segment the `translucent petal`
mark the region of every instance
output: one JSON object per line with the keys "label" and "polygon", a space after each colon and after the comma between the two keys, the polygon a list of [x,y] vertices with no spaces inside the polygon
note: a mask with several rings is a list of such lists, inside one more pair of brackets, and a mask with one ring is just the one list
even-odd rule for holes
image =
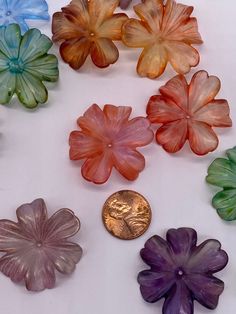
{"label": "translucent petal", "polygon": [[104,68],[114,63],[118,60],[119,54],[119,52],[117,48],[111,40],[106,38],[97,38],[93,43],[91,47],[91,58],[95,65],[99,67]]}
{"label": "translucent petal", "polygon": [[140,56],[137,66],[137,71],[139,75],[143,77],[146,76],[152,79],[159,77],[164,71],[166,67],[167,63],[167,54],[165,49],[162,45],[156,44],[157,45],[150,46],[145,48]]}
{"label": "translucent petal", "polygon": [[163,124],[163,126],[158,129],[156,133],[156,140],[158,144],[162,145],[165,150],[170,153],[174,153],[180,150],[183,146],[186,141],[188,133],[187,123],[187,119],[180,119],[182,120],[177,120],[169,123]]}
{"label": "translucent petal", "polygon": [[82,38],[77,40],[77,39],[68,40],[62,43],[60,50],[61,55],[64,61],[68,63],[72,68],[77,70],[78,69],[83,65],[90,51],[91,46],[91,42],[86,38],[84,37]]}
{"label": "translucent petal", "polygon": [[12,24],[7,27],[0,27],[0,51],[8,58],[17,58],[18,56],[19,49],[21,38],[21,33],[19,25],[15,24]]}
{"label": "translucent petal", "polygon": [[22,234],[20,227],[18,224],[9,220],[0,220],[0,251],[3,252],[13,252],[17,250],[15,249],[28,244],[27,239],[28,241],[27,237]]}
{"label": "translucent petal", "polygon": [[100,0],[90,0],[89,3],[89,10],[90,20],[91,26],[92,24],[96,30],[104,21],[112,16],[116,8],[119,4],[119,0],[106,0],[108,1]]}
{"label": "translucent petal", "polygon": [[230,111],[228,103],[226,100],[213,100],[206,105],[202,107],[197,111],[196,111],[194,115],[194,119],[208,124],[215,127],[230,127],[232,126],[232,122],[229,116]]}
{"label": "translucent petal", "polygon": [[150,43],[153,39],[153,34],[149,32],[147,28],[144,26],[142,22],[136,19],[128,19],[128,21],[124,23],[122,35],[122,39],[125,44],[129,47],[134,47],[138,48],[139,47],[144,47],[150,45]]}
{"label": "translucent petal", "polygon": [[145,270],[145,271],[140,272],[138,276],[138,281],[140,285],[140,287],[141,293],[145,301],[152,303],[157,301],[166,295],[175,282],[173,273],[167,272],[154,272],[149,270]]}
{"label": "translucent petal", "polygon": [[121,30],[122,26],[127,19],[128,18],[126,14],[118,13],[119,14],[114,14],[113,16],[102,23],[102,25],[98,28],[97,33],[101,38],[108,38],[112,40],[121,40]]}
{"label": "translucent petal", "polygon": [[34,76],[38,78],[39,80],[44,81],[56,82],[58,79],[59,74],[58,65],[58,61],[56,57],[57,56],[51,55],[49,54],[36,59],[30,62],[25,65],[25,70],[30,73]]}
{"label": "translucent petal", "polygon": [[1,104],[5,104],[9,103],[11,99],[15,92],[16,82],[16,75],[7,70],[0,72],[0,102]]}
{"label": "translucent petal", "polygon": [[50,49],[52,45],[52,41],[46,36],[42,34],[39,30],[35,29],[30,29],[30,30],[26,32],[22,39],[20,47],[19,56],[23,62],[27,63],[40,57],[47,53],[49,49]]}
{"label": "translucent petal", "polygon": [[212,201],[212,203],[215,209],[217,209],[217,212],[222,219],[229,221],[236,220],[236,189],[226,189],[222,191],[217,193],[214,197]]}
{"label": "translucent petal", "polygon": [[34,19],[49,20],[48,7],[47,2],[44,0],[37,0],[25,1],[11,0],[7,0],[9,4],[9,7],[10,11],[14,12],[14,15],[19,16],[20,16],[25,19]]}
{"label": "translucent petal", "polygon": [[48,94],[47,90],[40,80],[35,77],[31,74],[25,71],[20,75],[17,75],[16,80],[16,93],[19,99],[22,103],[24,105],[29,108],[34,108],[40,103],[44,103],[46,102],[48,98]]}
{"label": "translucent petal", "polygon": [[205,71],[197,71],[192,78],[189,89],[189,107],[191,111],[191,113],[194,113],[202,107],[212,101],[218,93],[220,89],[220,81],[217,77],[213,76],[209,76],[207,72]]}
{"label": "translucent petal", "polygon": [[105,124],[109,131],[110,135],[114,136],[118,134],[118,132],[123,130],[125,124],[127,124],[132,110],[132,108],[127,106],[119,106],[109,105],[105,105],[103,111],[106,118],[106,124]]}
{"label": "translucent petal", "polygon": [[204,155],[215,150],[217,147],[219,142],[217,137],[215,133],[209,125],[205,123],[197,121],[191,120],[188,124],[188,129],[189,133],[188,136],[190,146],[193,152],[197,154],[198,155]]}
{"label": "translucent petal", "polygon": [[208,170],[207,182],[214,185],[225,188],[235,188],[236,190],[236,164],[232,163],[228,160],[223,158],[216,158],[209,167]]}

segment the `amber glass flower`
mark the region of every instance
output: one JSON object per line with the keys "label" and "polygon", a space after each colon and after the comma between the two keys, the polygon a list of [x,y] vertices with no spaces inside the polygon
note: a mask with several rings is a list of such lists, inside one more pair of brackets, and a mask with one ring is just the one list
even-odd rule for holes
{"label": "amber glass flower", "polygon": [[70,160],[77,160],[85,159],[81,172],[84,178],[89,181],[93,182],[97,184],[101,184],[107,181],[114,166],[127,180],[135,180],[144,168],[145,164],[145,160],[142,154],[138,152],[136,148],[144,146],[150,143],[153,138],[153,133],[150,127],[150,122],[145,117],[139,117],[129,120],[132,109],[129,107],[118,107],[111,105],[105,105],[103,111],[98,105],[94,104],[85,112],[83,116],[78,119],[78,126],[82,129],[79,131],[73,131],[70,135],[69,141],[70,145]]}
{"label": "amber glass flower", "polygon": [[84,63],[89,53],[93,62],[97,67],[104,68],[116,62],[119,56],[118,48],[114,45],[113,40],[121,40],[121,29],[124,22],[128,17],[123,13],[113,14],[114,11],[119,4],[119,0],[73,0],[70,4],[62,9],[62,12],[58,12],[53,15],[52,29],[53,35],[53,41],[61,43],[60,50],[61,55],[64,61],[70,65],[73,69],[79,69]]}
{"label": "amber glass flower", "polygon": [[190,17],[194,7],[177,3],[173,0],[167,0],[166,4],[161,0],[144,0],[143,2],[133,7],[140,20],[132,18],[124,23],[122,33],[122,40],[128,47],[139,48],[144,48],[137,65],[137,71],[140,76],[146,76],[150,78],[155,78],[161,75],[164,71],[168,62],[169,62],[177,73],[184,74],[190,71],[190,68],[196,66],[199,62],[199,54],[197,50],[190,45],[195,44],[201,44],[202,40],[198,30],[197,22],[196,18]]}
{"label": "amber glass flower", "polygon": [[39,291],[49,288],[53,288],[55,284],[55,270],[65,274],[69,274],[74,271],[76,264],[80,260],[82,253],[82,248],[77,244],[67,240],[78,232],[80,227],[80,223],[78,219],[71,210],[63,208],[59,210],[48,219],[47,209],[43,199],[37,199],[29,204],[24,204],[18,208],[16,212],[18,220],[18,223],[5,219],[0,221],[0,251],[6,253],[0,260],[0,270],[14,282],[20,282],[24,280],[28,290]]}
{"label": "amber glass flower", "polygon": [[178,75],[167,82],[164,86],[160,88],[160,95],[156,95],[151,97],[147,106],[147,112],[149,120],[154,123],[160,123],[163,125],[156,131],[156,140],[167,152],[172,153],[179,151],[188,139],[192,151],[198,155],[203,155],[213,151],[218,147],[218,137],[211,127],[228,127],[232,126],[232,122],[229,116],[229,107],[228,102],[224,99],[215,99],[220,89],[220,80],[215,76],[208,76],[208,73],[204,71],[198,71],[192,78],[189,85],[183,75]]}

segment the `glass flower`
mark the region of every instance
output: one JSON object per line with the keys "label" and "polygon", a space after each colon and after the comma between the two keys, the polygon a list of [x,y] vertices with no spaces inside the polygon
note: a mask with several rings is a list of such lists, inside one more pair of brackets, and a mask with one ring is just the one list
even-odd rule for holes
{"label": "glass flower", "polygon": [[118,48],[114,45],[113,40],[121,40],[121,28],[127,17],[126,15],[121,13],[113,14],[114,11],[119,4],[119,0],[73,0],[70,4],[62,9],[62,12],[58,12],[53,15],[53,21],[52,25],[53,39],[56,42],[61,42],[60,50],[61,58],[74,69],[79,69],[84,63],[89,54],[94,64],[100,68],[104,68],[116,62],[119,56]]}
{"label": "glass flower", "polygon": [[46,0],[32,0],[28,1],[24,0],[0,0],[0,25],[6,26],[13,23],[19,24],[22,32],[26,32],[29,28],[25,20],[49,20],[48,7]]}
{"label": "glass flower", "polygon": [[35,199],[32,203],[23,205],[18,208],[16,212],[18,223],[6,219],[0,220],[0,251],[6,254],[0,258],[0,270],[14,282],[20,282],[24,280],[28,290],[35,291],[40,291],[49,288],[53,288],[55,284],[55,270],[65,274],[69,274],[73,272],[82,255],[82,250],[80,246],[67,240],[80,230],[80,223],[78,219],[71,210],[63,208],[58,211],[48,218],[46,205],[43,199]]}
{"label": "glass flower", "polygon": [[192,67],[196,66],[199,62],[199,53],[191,44],[201,44],[202,40],[198,30],[197,22],[196,18],[190,17],[193,7],[177,3],[173,0],[167,0],[166,5],[163,0],[144,0],[143,3],[134,6],[134,10],[141,20],[132,18],[125,22],[122,32],[122,40],[126,46],[136,48],[144,48],[140,56],[137,66],[137,71],[140,76],[146,76],[150,78],[157,78],[164,72],[168,61],[177,73],[184,74],[189,72]]}
{"label": "glass flower", "polygon": [[121,9],[126,9],[132,1],[133,0],[120,0],[120,5]]}
{"label": "glass flower", "polygon": [[0,28],[0,103],[3,104],[9,103],[15,93],[18,97],[19,101],[26,107],[31,109],[37,107],[38,104],[45,103],[48,98],[48,92],[42,81],[47,81],[54,82],[58,80],[58,61],[55,55],[47,54],[52,45],[52,41],[46,36],[41,34],[39,30],[35,29],[31,29],[22,36],[19,25],[15,24],[11,24],[8,26]]}
{"label": "glass flower", "polygon": [[198,155],[203,155],[213,151],[218,147],[218,139],[212,127],[228,127],[232,126],[232,122],[229,116],[229,106],[226,100],[222,99],[215,99],[220,89],[220,80],[214,76],[209,76],[207,72],[203,71],[199,71],[193,76],[189,85],[183,75],[177,75],[160,88],[160,95],[156,95],[151,97],[147,106],[147,112],[149,120],[154,123],[160,123],[163,125],[156,131],[156,140],[168,153],[174,153],[180,150],[188,139],[191,148],[194,153]]}
{"label": "glass flower", "polygon": [[141,251],[141,256],[145,263],[149,265],[150,269],[140,272],[138,277],[141,293],[145,301],[152,303],[156,302],[162,298],[165,298],[162,314],[193,314],[194,310],[193,301],[195,300],[207,308],[214,309],[217,307],[219,298],[224,289],[224,283],[213,275],[215,273],[223,269],[228,264],[228,257],[225,251],[221,250],[221,244],[216,240],[207,240],[197,246],[197,234],[195,230],[190,228],[181,228],[177,229],[170,229],[167,233],[166,240],[156,235],[152,237],[145,243],[145,247]]}
{"label": "glass flower", "polygon": [[98,105],[94,104],[77,120],[78,126],[82,129],[79,131],[73,131],[70,135],[69,141],[70,147],[70,160],[77,160],[86,159],[81,170],[83,177],[87,180],[97,184],[105,183],[108,179],[111,173],[113,167],[128,180],[135,180],[138,176],[145,166],[145,160],[142,154],[135,149],[141,147],[150,143],[153,139],[153,133],[150,127],[150,122],[145,117],[139,117],[129,120],[132,109],[131,107],[106,105],[102,111]]}
{"label": "glass flower", "polygon": [[217,211],[217,212],[222,219],[229,221],[236,220],[236,147],[233,148],[226,151],[227,158],[218,158],[214,160],[208,169],[208,175],[206,178],[207,182],[213,185],[223,188],[223,190],[217,193],[213,198],[212,202],[213,206]]}

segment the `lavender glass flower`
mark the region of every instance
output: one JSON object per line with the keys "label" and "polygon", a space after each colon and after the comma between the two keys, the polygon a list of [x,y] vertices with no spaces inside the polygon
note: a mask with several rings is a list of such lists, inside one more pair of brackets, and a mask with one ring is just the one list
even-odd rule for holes
{"label": "lavender glass flower", "polygon": [[121,9],[125,9],[129,6],[132,1],[133,0],[120,0],[120,5]]}
{"label": "lavender glass flower", "polygon": [[22,32],[26,32],[29,28],[25,20],[49,20],[48,7],[46,0],[0,0],[0,26],[6,26],[10,24],[15,23],[19,24]]}
{"label": "lavender glass flower", "polygon": [[53,288],[55,284],[55,270],[65,274],[69,274],[74,271],[75,267],[82,255],[82,250],[80,246],[67,240],[70,237],[77,233],[80,227],[80,223],[78,219],[71,210],[63,208],[58,211],[48,219],[47,214],[47,209],[43,199],[37,199],[29,204],[25,204],[19,207],[16,212],[18,220],[18,223],[8,220],[0,220],[0,251],[6,253],[0,260],[0,270],[14,282],[19,282],[24,280],[28,290],[36,291],[40,291],[46,288]]}
{"label": "lavender glass flower", "polygon": [[138,276],[138,281],[140,285],[141,293],[145,301],[153,303],[164,297],[165,299],[163,310],[163,314],[194,314],[193,302],[195,300],[207,308],[211,309],[215,309],[218,303],[219,297],[224,289],[224,283],[212,275],[222,269],[227,265],[228,259],[227,253],[221,249],[221,244],[216,240],[206,240],[197,247],[197,234],[195,230],[190,228],[182,228],[178,229],[170,229],[167,233],[166,240],[156,235],[151,238],[145,243],[145,247],[141,251],[141,258],[152,268],[140,272]]}

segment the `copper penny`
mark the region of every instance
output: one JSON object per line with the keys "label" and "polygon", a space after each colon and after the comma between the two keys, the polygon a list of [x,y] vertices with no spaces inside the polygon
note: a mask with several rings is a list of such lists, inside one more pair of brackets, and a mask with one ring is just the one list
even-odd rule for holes
{"label": "copper penny", "polygon": [[142,235],[148,228],[150,224],[152,215],[150,206],[147,200],[140,194],[134,191],[128,190],[123,190],[115,193],[110,196],[106,201],[103,207],[102,215],[104,224],[106,228],[112,235],[121,239],[128,240],[134,239]]}

